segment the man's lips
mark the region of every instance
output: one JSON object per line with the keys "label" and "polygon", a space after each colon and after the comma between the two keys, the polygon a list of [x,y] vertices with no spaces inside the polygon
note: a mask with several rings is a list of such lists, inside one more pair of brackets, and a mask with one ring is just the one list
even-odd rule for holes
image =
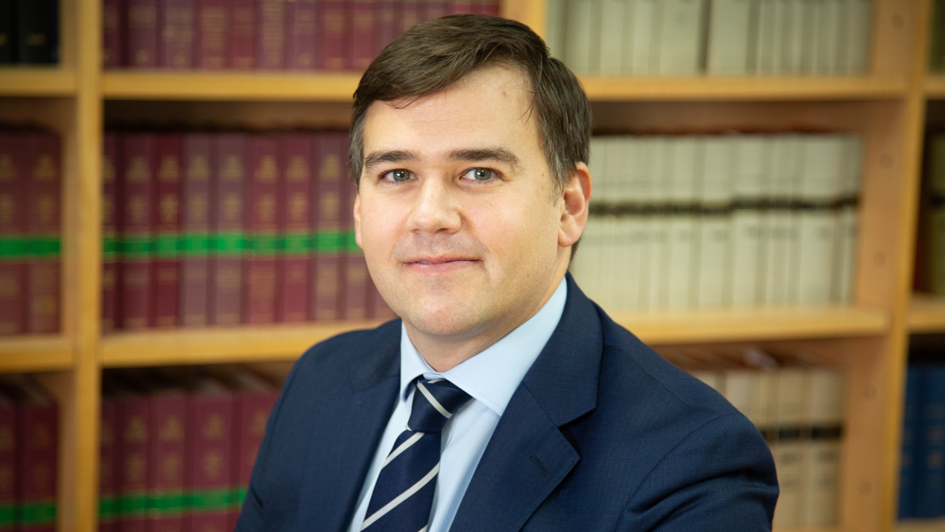
{"label": "man's lips", "polygon": [[480,260],[468,257],[419,257],[404,262],[404,267],[408,270],[421,275],[434,275],[447,274],[462,270],[481,262]]}
{"label": "man's lips", "polygon": [[478,259],[467,257],[419,257],[421,258],[416,258],[405,261],[405,264],[432,265],[438,265],[456,262],[471,262],[478,261]]}

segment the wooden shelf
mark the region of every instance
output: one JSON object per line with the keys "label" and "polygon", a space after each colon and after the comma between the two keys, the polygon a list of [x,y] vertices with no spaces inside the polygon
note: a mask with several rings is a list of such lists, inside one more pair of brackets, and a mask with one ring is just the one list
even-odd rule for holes
{"label": "wooden shelf", "polygon": [[247,362],[293,360],[297,358],[307,349],[318,342],[347,331],[376,327],[380,322],[338,322],[325,324],[207,329],[185,329],[114,334],[103,337],[101,342],[100,361],[104,367],[117,367],[159,365],[183,365],[228,362]]}
{"label": "wooden shelf", "polygon": [[360,78],[359,73],[318,74],[302,73],[272,73],[260,72],[244,73],[222,72],[216,73],[179,71],[175,72],[147,71],[112,71],[103,73],[102,82],[103,97],[107,99],[148,100],[278,101],[293,101],[350,102]]}
{"label": "wooden shelf", "polygon": [[760,77],[744,78],[714,77],[660,78],[580,77],[581,82],[590,100],[595,101],[675,101],[682,100],[703,101],[726,100],[754,101],[777,100],[867,100],[900,98],[906,94],[906,81],[901,79],[864,77],[808,78],[770,78]]}
{"label": "wooden shelf", "polygon": [[925,93],[928,98],[933,99],[945,99],[945,74],[931,74],[926,78],[925,87]]}
{"label": "wooden shelf", "polygon": [[71,369],[74,361],[74,351],[71,342],[59,336],[42,336],[11,337],[0,339],[0,373],[64,370]]}
{"label": "wooden shelf", "polygon": [[939,518],[934,519],[910,519],[897,522],[896,529],[895,527],[896,532],[945,532],[945,519]]}
{"label": "wooden shelf", "polygon": [[907,319],[908,328],[911,333],[928,333],[945,332],[945,297],[926,294],[913,294],[910,304]]}
{"label": "wooden shelf", "polygon": [[75,72],[57,67],[5,67],[0,69],[0,96],[54,97],[73,96],[77,90],[77,80]]}
{"label": "wooden shelf", "polygon": [[652,344],[670,344],[727,341],[747,341],[779,339],[858,337],[879,335],[887,333],[890,323],[888,314],[882,310],[848,307],[779,307],[769,308],[702,310],[693,310],[644,314],[628,313],[615,313],[611,315],[617,322],[627,328],[645,342]]}

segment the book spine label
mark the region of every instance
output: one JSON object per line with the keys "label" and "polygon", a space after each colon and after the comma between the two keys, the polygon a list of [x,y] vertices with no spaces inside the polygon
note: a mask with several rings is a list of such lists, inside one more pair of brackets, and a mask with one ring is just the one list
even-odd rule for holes
{"label": "book spine label", "polygon": [[158,23],[159,17],[158,0],[127,0],[127,36],[128,52],[126,60],[129,67],[136,68],[154,68],[158,66]]}
{"label": "book spine label", "polygon": [[278,214],[281,164],[277,137],[259,135],[251,138],[248,145],[248,161],[250,173],[247,190],[246,226],[248,230],[248,248],[244,265],[246,274],[244,288],[244,323],[253,324],[275,323],[278,294],[278,271],[280,254],[278,247]]}
{"label": "book spine label", "polygon": [[16,527],[17,494],[15,489],[18,483],[17,472],[17,446],[18,434],[16,416],[16,408],[11,404],[0,405],[0,478],[5,479],[0,484],[0,532],[13,532]]}
{"label": "book spine label", "polygon": [[153,327],[174,327],[178,324],[180,263],[178,249],[181,221],[182,140],[181,135],[162,135],[157,138],[157,168],[154,201],[152,208],[154,235],[152,292],[154,301]]}
{"label": "book spine label", "polygon": [[290,135],[283,138],[284,161],[281,197],[282,198],[279,222],[283,254],[280,277],[281,281],[279,288],[281,301],[277,314],[277,321],[291,323],[306,321],[308,316],[308,304],[307,297],[310,292],[309,279],[311,256],[311,196],[313,165],[312,155],[313,143],[311,135]]}
{"label": "book spine label", "polygon": [[347,2],[340,0],[321,0],[317,3],[319,7],[319,19],[321,23],[318,33],[321,55],[319,59],[319,66],[322,70],[335,71],[343,70],[347,67],[346,40],[347,23],[349,6]]}
{"label": "book spine label", "polygon": [[104,397],[101,402],[99,484],[99,532],[117,532],[118,502],[118,448],[118,405],[116,400]]}
{"label": "book spine label", "polygon": [[124,168],[123,177],[120,181],[122,198],[121,226],[120,305],[120,328],[136,330],[146,328],[153,322],[151,280],[152,266],[151,262],[152,234],[152,213],[155,166],[155,139],[152,135],[134,134],[125,136],[123,149],[124,155]]}
{"label": "book spine label", "polygon": [[29,230],[29,220],[26,206],[29,189],[28,171],[27,136],[18,134],[0,134],[0,336],[5,335],[22,334],[26,329],[26,289],[27,284],[26,247]]}
{"label": "book spine label", "polygon": [[147,532],[149,472],[148,461],[148,450],[150,439],[150,412],[148,399],[144,397],[134,397],[121,400],[119,404],[118,424],[119,452],[118,490],[120,494],[117,510],[118,514],[119,528],[122,532]]}
{"label": "book spine label", "polygon": [[230,32],[228,36],[228,67],[236,70],[252,70],[255,66],[256,5],[254,0],[232,0],[229,2],[230,8]]}
{"label": "book spine label", "polygon": [[185,395],[180,392],[163,392],[150,397],[150,424],[151,444],[149,448],[147,464],[149,481],[148,498],[148,525],[150,530],[182,530],[185,506],[185,462],[186,406]]}
{"label": "book spine label", "polygon": [[225,0],[196,0],[195,15],[195,64],[198,68],[206,70],[217,70],[226,68],[228,61],[228,45],[230,41],[231,8],[230,3]]}
{"label": "book spine label", "polygon": [[102,332],[106,333],[115,329],[117,321],[118,304],[117,277],[119,252],[118,247],[118,236],[119,222],[117,214],[118,182],[117,173],[120,163],[119,146],[120,142],[118,136],[112,133],[106,133],[103,137],[102,180],[103,184],[102,205],[102,317],[101,327]]}
{"label": "book spine label", "polygon": [[50,333],[59,331],[60,303],[60,235],[61,227],[60,216],[61,208],[60,145],[58,137],[48,134],[36,134],[30,136],[28,152],[31,156],[29,171],[29,228],[30,238],[27,248],[29,257],[27,299],[27,333]]}
{"label": "book spine label", "polygon": [[340,288],[341,275],[340,268],[344,242],[342,220],[343,199],[342,194],[346,181],[344,174],[345,135],[340,133],[322,133],[319,138],[319,164],[317,172],[318,200],[315,246],[316,257],[312,279],[315,292],[311,302],[312,306],[311,318],[317,320],[334,320],[340,318],[342,292]]}
{"label": "book spine label", "polygon": [[272,70],[282,70],[285,66],[286,38],[286,2],[282,0],[259,0],[258,5],[257,16],[259,32],[257,39],[257,49],[256,68]]}
{"label": "book spine label", "polygon": [[226,530],[232,503],[231,482],[233,455],[232,451],[234,415],[234,398],[231,393],[221,396],[195,396],[191,398],[191,424],[188,429],[192,459],[191,465],[188,469],[188,485],[191,503],[185,530]]}
{"label": "book spine label", "polygon": [[209,265],[210,233],[210,183],[212,171],[211,164],[212,160],[210,136],[205,134],[192,134],[185,136],[183,141],[184,175],[181,191],[182,208],[181,217],[181,237],[179,241],[180,265],[180,324],[185,327],[203,327],[209,323]]}
{"label": "book spine label", "polygon": [[124,57],[125,43],[125,14],[123,9],[124,3],[120,0],[103,0],[102,8],[103,42],[102,59],[104,68],[118,68],[125,65]]}
{"label": "book spine label", "polygon": [[54,5],[52,1],[19,1],[15,7],[17,23],[15,31],[17,39],[17,46],[16,55],[19,63],[32,64],[53,63],[53,42],[57,38],[58,28],[53,27],[53,15]]}
{"label": "book spine label", "polygon": [[313,0],[287,2],[286,30],[287,39],[286,46],[286,68],[290,70],[311,70],[315,68],[316,59],[315,54],[318,22],[317,17],[317,2]]}
{"label": "book spine label", "polygon": [[364,71],[374,58],[376,52],[375,37],[379,32],[379,26],[377,17],[379,4],[378,0],[353,0],[349,5],[348,29],[347,34],[348,41],[347,45],[348,53],[348,70]]}
{"label": "book spine label", "polygon": [[57,508],[56,503],[57,465],[58,410],[55,404],[48,405],[21,405],[18,411],[18,431],[20,436],[18,458],[19,469],[17,475],[20,480],[20,496],[17,522],[19,530],[33,532],[55,532]]}
{"label": "book spine label", "polygon": [[243,253],[245,248],[244,217],[245,188],[247,171],[245,155],[247,144],[247,136],[240,134],[225,134],[215,138],[216,161],[212,166],[211,209],[213,232],[211,239],[210,292],[210,323],[214,325],[234,325],[240,323],[242,315]]}
{"label": "book spine label", "polygon": [[236,402],[236,422],[233,454],[232,471],[234,487],[233,491],[234,511],[230,515],[230,529],[234,528],[239,509],[245,497],[258,451],[264,437],[269,414],[278,397],[278,391],[267,392],[244,392],[237,395]]}
{"label": "book spine label", "polygon": [[160,12],[161,22],[160,26],[161,52],[158,66],[175,69],[188,69],[194,66],[194,48],[196,28],[195,0],[164,0]]}

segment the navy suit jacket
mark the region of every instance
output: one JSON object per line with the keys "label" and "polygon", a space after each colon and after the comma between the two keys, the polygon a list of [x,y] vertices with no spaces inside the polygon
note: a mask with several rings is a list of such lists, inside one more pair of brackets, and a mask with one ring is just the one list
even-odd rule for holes
{"label": "navy suit jacket", "polygon": [[[778,490],[773,459],[760,433],[716,392],[664,360],[585,297],[568,275],[568,298],[559,325],[512,397],[480,461],[451,526],[452,532],[553,531],[769,531]],[[373,330],[344,334],[315,345],[296,363],[271,414],[236,531],[343,531],[349,526],[364,479],[399,392],[400,321],[392,321]]]}

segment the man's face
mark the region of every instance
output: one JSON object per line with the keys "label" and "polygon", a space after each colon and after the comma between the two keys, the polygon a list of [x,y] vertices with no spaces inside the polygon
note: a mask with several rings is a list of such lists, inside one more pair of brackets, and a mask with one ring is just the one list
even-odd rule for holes
{"label": "man's face", "polygon": [[531,94],[528,81],[518,69],[493,66],[473,72],[445,90],[412,102],[374,102],[366,114],[364,137],[365,163],[355,210],[357,242],[363,248],[370,273],[388,304],[404,320],[410,334],[455,341],[493,335],[490,344],[531,317],[552,294],[567,266],[571,238],[562,238],[561,226],[566,203],[556,196],[554,180],[542,150],[535,117],[529,111]]}

